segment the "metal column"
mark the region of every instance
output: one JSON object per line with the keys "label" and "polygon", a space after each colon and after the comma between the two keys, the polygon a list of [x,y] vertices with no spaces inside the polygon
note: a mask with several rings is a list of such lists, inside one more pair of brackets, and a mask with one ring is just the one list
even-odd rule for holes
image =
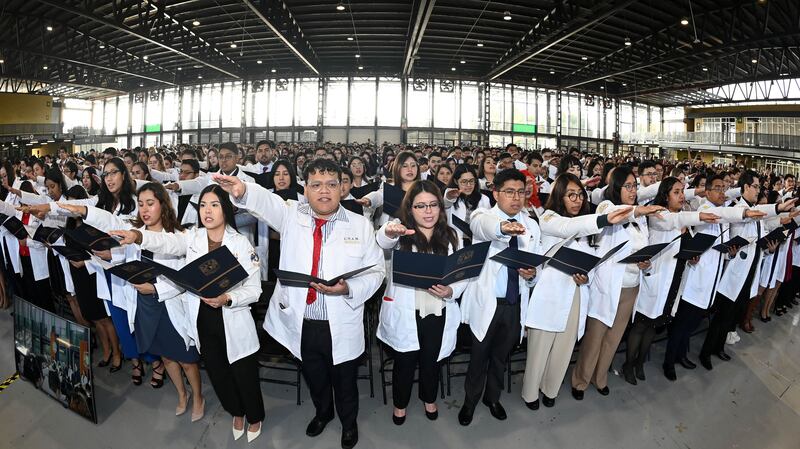
{"label": "metal column", "polygon": [[318,81],[317,122],[316,126],[317,132],[317,143],[320,144],[324,141],[323,138],[324,112],[326,104],[326,91],[325,87],[326,83],[326,78],[320,77]]}
{"label": "metal column", "polygon": [[556,150],[559,151],[561,147],[562,121],[562,93],[559,89],[556,93]]}
{"label": "metal column", "polygon": [[490,82],[485,82],[483,86],[483,118],[484,136],[484,140],[483,145],[488,146],[489,145],[490,131]]}

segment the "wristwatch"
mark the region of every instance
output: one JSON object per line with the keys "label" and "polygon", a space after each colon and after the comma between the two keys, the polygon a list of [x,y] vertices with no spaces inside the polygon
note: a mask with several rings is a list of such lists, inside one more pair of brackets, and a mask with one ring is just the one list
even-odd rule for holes
{"label": "wristwatch", "polygon": [[231,307],[232,305],[232,299],[229,298],[226,302],[225,305],[227,307]]}

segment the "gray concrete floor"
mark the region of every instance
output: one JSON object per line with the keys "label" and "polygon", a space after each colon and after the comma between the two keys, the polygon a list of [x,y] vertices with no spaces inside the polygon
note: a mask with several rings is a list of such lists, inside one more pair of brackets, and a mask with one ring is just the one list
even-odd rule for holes
{"label": "gray concrete floor", "polygon": [[[633,387],[617,376],[610,376],[611,395],[604,398],[591,389],[582,403],[573,400],[565,383],[554,408],[530,412],[520,398],[521,376],[515,376],[511,394],[501,397],[510,418],[502,423],[493,419],[484,406],[478,406],[473,424],[465,429],[456,422],[463,395],[463,377],[455,380],[453,395],[440,402],[440,419],[435,422],[426,421],[420,401],[413,399],[405,425],[399,428],[391,423],[391,407],[383,405],[378,384],[375,398],[370,398],[366,381],[360,381],[359,448],[457,447],[530,448],[705,448],[800,448],[800,346],[798,342],[799,311],[795,307],[790,314],[766,324],[756,322],[757,331],[728,349],[734,360],[726,363],[716,360],[712,373],[698,367],[693,373],[678,367],[678,382],[671,383],[661,376],[659,362],[663,355],[663,342],[654,346],[653,361],[646,365],[647,381]],[[229,416],[222,410],[204,374],[204,388],[207,393],[206,416],[200,422],[191,424],[188,414],[175,418],[176,393],[169,382],[160,390],[129,384],[129,363],[124,370],[112,375],[105,369],[95,369],[99,422],[97,426],[68,411],[23,380],[16,381],[0,395],[0,448],[222,448],[256,447],[277,448],[339,448],[340,425],[334,420],[320,437],[306,438],[304,429],[314,411],[305,389],[301,407],[294,404],[294,389],[268,384],[262,385],[267,415],[262,436],[248,446],[247,440],[232,441]],[[14,373],[12,330],[13,323],[7,312],[0,312],[0,340],[5,342],[0,353],[0,381]],[[700,346],[697,337],[692,346]],[[614,367],[621,363],[619,354]]]}

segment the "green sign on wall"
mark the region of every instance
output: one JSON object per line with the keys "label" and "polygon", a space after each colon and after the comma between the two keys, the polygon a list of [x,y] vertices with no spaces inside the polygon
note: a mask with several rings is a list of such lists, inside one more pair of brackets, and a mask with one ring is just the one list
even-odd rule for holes
{"label": "green sign on wall", "polygon": [[512,128],[512,132],[517,133],[526,133],[535,134],[537,131],[537,125],[533,124],[519,124],[515,123]]}
{"label": "green sign on wall", "polygon": [[145,132],[160,132],[161,130],[161,125],[159,124],[155,124],[153,125],[145,125]]}

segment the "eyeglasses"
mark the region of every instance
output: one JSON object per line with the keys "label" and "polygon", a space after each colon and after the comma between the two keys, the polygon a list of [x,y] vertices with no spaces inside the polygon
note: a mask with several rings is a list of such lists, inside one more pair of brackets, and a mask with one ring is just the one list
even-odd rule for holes
{"label": "eyeglasses", "polygon": [[526,192],[525,190],[513,190],[507,189],[505,190],[500,190],[499,193],[501,193],[504,197],[509,198],[513,198],[518,197],[523,198]]}
{"label": "eyeglasses", "polygon": [[191,170],[180,170],[179,173],[184,175],[188,175],[196,173],[195,172]]}
{"label": "eyeglasses", "polygon": [[638,188],[638,184],[636,183],[625,183],[627,184],[623,184],[622,186],[625,190],[632,191],[637,189]]}
{"label": "eyeglasses", "polygon": [[330,181],[325,183],[321,182],[311,182],[306,185],[310,190],[317,193],[322,190],[323,186],[330,190],[334,190],[340,187],[340,181]]}
{"label": "eyeglasses", "polygon": [[419,210],[438,209],[441,205],[437,202],[434,202],[426,204],[424,203],[419,203],[412,205],[413,209]]}
{"label": "eyeglasses", "polygon": [[648,173],[644,173],[640,176],[652,177],[657,175],[657,172],[646,172]]}
{"label": "eyeglasses", "polygon": [[722,193],[726,191],[726,189],[723,185],[722,187],[717,187],[707,188],[706,191],[714,192],[718,192]]}
{"label": "eyeglasses", "polygon": [[586,193],[582,191],[583,192],[570,192],[565,195],[565,197],[569,199],[571,201],[576,201],[579,199],[582,201],[586,199]]}
{"label": "eyeglasses", "polygon": [[234,159],[235,156],[232,154],[222,155],[220,154],[217,158],[220,160],[224,160],[222,161]]}
{"label": "eyeglasses", "polygon": [[121,173],[121,171],[116,169],[114,169],[103,173],[103,177],[114,176],[120,173]]}
{"label": "eyeglasses", "polygon": [[476,184],[475,183],[475,179],[473,178],[469,178],[471,179],[462,179],[457,182],[459,183],[457,184],[467,186]]}
{"label": "eyeglasses", "polygon": [[760,184],[749,184],[749,186],[756,189],[760,189],[761,188]]}

